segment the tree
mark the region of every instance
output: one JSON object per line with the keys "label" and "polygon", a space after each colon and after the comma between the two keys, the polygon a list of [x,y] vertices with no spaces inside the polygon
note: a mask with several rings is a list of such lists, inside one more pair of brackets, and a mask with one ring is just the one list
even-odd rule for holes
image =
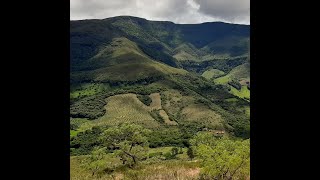
{"label": "tree", "polygon": [[191,143],[193,148],[197,150],[197,155],[202,161],[202,179],[225,179],[229,180],[236,179],[244,179],[249,176],[250,168],[250,140],[232,140],[227,138],[215,139],[211,139],[212,143],[206,142],[208,141],[203,141],[205,136],[210,137],[209,132],[208,135],[201,134],[192,139]]}
{"label": "tree", "polygon": [[175,159],[179,152],[179,149],[177,147],[173,147],[171,150],[171,154],[170,152],[165,153],[164,155],[167,160],[174,159]]}
{"label": "tree", "polygon": [[103,139],[107,146],[114,150],[116,156],[118,156],[123,163],[128,165],[131,167],[138,163],[138,161],[142,160],[147,158],[148,144],[147,136],[151,131],[140,126],[132,124],[123,124],[118,127],[107,129],[103,134]]}
{"label": "tree", "polygon": [[191,147],[188,147],[187,154],[188,156],[191,160],[195,157],[193,151]]}
{"label": "tree", "polygon": [[106,167],[106,161],[104,159],[106,154],[105,152],[105,148],[100,149],[96,148],[95,148],[88,157],[83,160],[81,164],[82,164],[83,167],[91,171],[93,176],[98,172],[102,170],[102,169]]}

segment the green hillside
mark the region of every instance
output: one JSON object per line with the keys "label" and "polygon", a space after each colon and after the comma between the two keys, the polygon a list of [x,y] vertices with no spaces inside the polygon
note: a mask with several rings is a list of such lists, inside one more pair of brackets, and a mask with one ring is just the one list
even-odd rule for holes
{"label": "green hillside", "polygon": [[[240,153],[248,153],[248,143],[250,136],[250,74],[249,43],[250,27],[246,25],[240,25],[217,22],[198,24],[176,24],[164,21],[149,21],[145,19],[127,16],[121,16],[99,20],[70,21],[70,84],[70,139],[71,173],[72,179],[135,179],[154,179],[164,177],[168,179],[198,179],[202,176],[211,179],[217,178],[216,171],[207,171],[214,168],[208,164],[226,162],[225,166],[236,171],[236,166],[241,166],[241,171],[233,173],[220,171],[227,176],[233,174],[239,179],[248,178],[248,163]],[[223,159],[205,164],[210,158],[206,157],[205,150],[215,147],[221,150],[228,148],[228,152]],[[244,150],[234,152],[232,147],[237,147]],[[228,156],[235,153],[234,159]],[[145,171],[153,171],[157,173],[152,174]]]}

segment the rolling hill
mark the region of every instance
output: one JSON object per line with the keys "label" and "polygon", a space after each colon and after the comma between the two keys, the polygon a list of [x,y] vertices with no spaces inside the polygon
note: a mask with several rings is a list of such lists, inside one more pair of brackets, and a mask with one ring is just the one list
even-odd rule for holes
{"label": "rolling hill", "polygon": [[[153,132],[146,137],[149,143],[148,159],[141,166],[145,169],[149,167],[162,167],[172,174],[165,174],[171,178],[176,177],[177,172],[188,170],[198,172],[189,178],[196,179],[200,172],[199,163],[188,160],[190,148],[190,140],[202,132],[214,134],[219,133],[234,140],[242,140],[250,138],[250,60],[249,56],[250,26],[224,23],[220,22],[211,22],[199,24],[176,24],[165,21],[151,21],[141,18],[126,16],[121,16],[97,20],[88,20],[70,21],[70,148],[72,177],[78,179],[85,176],[92,179],[89,169],[99,165],[95,163],[86,170],[83,166],[84,160],[95,157],[94,153],[97,147],[105,147],[101,140],[104,130],[117,129],[122,125],[128,123],[140,126]],[[127,170],[113,154],[116,149],[108,146],[106,161],[100,162],[113,164],[111,170],[105,164],[102,171],[106,179],[114,179],[113,175],[118,176],[141,178],[163,176],[163,172],[158,171],[155,175],[147,174],[143,169]],[[172,156],[170,150],[179,147],[182,154]],[[171,157],[179,160],[170,162]],[[186,178],[185,173],[180,176]],[[129,174],[135,172],[139,175]],[[155,157],[160,159],[151,159]]]}
{"label": "rolling hill", "polygon": [[[248,85],[250,81],[249,72],[249,33],[250,27],[246,25],[240,25],[217,22],[198,24],[175,24],[171,22],[153,21],[135,17],[123,16],[98,20],[83,20],[70,22],[71,74],[71,118],[77,118],[102,119],[114,112],[106,107],[109,102],[105,99],[118,95],[129,93],[136,95],[149,95],[153,93],[160,93],[165,112],[171,120],[179,124],[197,122],[207,128],[225,129],[233,133],[237,131],[234,123],[249,124],[249,118],[244,109],[248,109],[249,93]],[[159,112],[153,112],[157,115],[150,116],[150,111],[141,114],[148,114],[148,117],[154,120],[159,116]],[[178,96],[182,100],[176,101],[171,101]],[[227,99],[236,99],[231,102]],[[207,77],[202,79],[201,75]]]}

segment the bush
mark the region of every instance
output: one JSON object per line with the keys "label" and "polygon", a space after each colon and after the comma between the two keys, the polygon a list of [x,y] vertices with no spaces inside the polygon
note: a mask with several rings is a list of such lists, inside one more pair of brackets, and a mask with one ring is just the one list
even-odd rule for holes
{"label": "bush", "polygon": [[183,134],[181,130],[176,127],[161,127],[161,128],[157,130],[152,132],[148,137],[148,141],[150,142],[149,147],[151,148],[169,146],[182,147],[186,147],[187,144],[190,137]]}
{"label": "bush", "polygon": [[151,116],[153,118],[160,123],[164,123],[164,118],[163,120],[162,116],[160,116],[159,112],[161,111],[159,110],[153,110],[150,112],[149,113]]}
{"label": "bush", "polygon": [[152,100],[149,96],[150,95],[137,95],[137,98],[146,105],[149,106],[151,104]]}
{"label": "bush", "polygon": [[250,171],[250,140],[246,140],[242,141],[238,140],[233,140],[225,138],[210,138],[203,142],[203,138],[207,135],[195,137],[192,141],[193,148],[196,149],[197,155],[202,161],[201,166],[202,167],[201,174],[201,179],[247,179],[249,175]]}
{"label": "bush", "polygon": [[241,90],[241,85],[238,81],[234,80],[230,81],[229,80],[228,84],[233,87],[237,89],[237,90]]}
{"label": "bush", "polygon": [[76,136],[71,139],[70,140],[70,148],[73,148],[72,152],[71,150],[71,155],[83,155],[90,154],[94,147],[103,144],[99,140],[98,138],[102,132],[101,128],[97,127],[93,127],[92,130],[86,130],[88,131],[78,133]]}
{"label": "bush", "polygon": [[187,153],[188,157],[192,160],[195,156],[191,147],[188,147]]}

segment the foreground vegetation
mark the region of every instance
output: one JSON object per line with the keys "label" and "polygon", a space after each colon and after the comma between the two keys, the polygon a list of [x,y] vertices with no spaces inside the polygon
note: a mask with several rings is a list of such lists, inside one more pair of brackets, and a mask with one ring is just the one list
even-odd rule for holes
{"label": "foreground vegetation", "polygon": [[230,138],[210,132],[199,132],[192,137],[189,142],[189,146],[184,148],[178,146],[153,148],[149,148],[149,142],[148,135],[151,131],[140,126],[126,123],[116,127],[110,127],[96,134],[98,138],[96,144],[92,144],[92,149],[87,155],[75,156],[71,156],[71,178],[74,179],[246,179],[249,177],[250,163],[249,139],[245,140]]}

